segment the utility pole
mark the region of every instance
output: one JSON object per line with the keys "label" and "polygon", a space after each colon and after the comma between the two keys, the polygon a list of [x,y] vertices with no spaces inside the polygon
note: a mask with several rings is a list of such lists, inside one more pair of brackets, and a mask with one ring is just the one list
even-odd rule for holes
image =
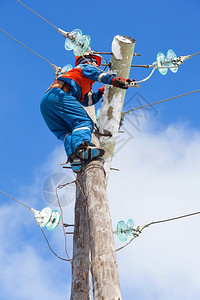
{"label": "utility pole", "polygon": [[[105,162],[104,167],[106,171],[108,179],[110,170],[111,164],[113,158],[116,141],[118,134],[121,117],[126,90],[121,89],[106,85],[105,89],[104,98],[100,113],[100,133],[109,135],[112,134],[112,137],[108,136],[100,136],[100,141],[101,147],[106,151],[104,156]],[[135,40],[130,37],[118,35],[114,37],[112,44],[112,48],[111,67],[110,69],[111,73],[115,73],[117,77],[128,78],[130,72],[131,64],[134,53]]]}
{"label": "utility pole", "polygon": [[[75,215],[74,231],[73,242],[73,262],[72,273],[71,296],[71,300],[83,300],[85,297],[85,300],[90,300],[91,290],[91,284],[90,261],[90,243],[88,223],[87,212],[87,199],[84,195],[83,188],[81,181],[77,181],[76,186],[76,192]],[[79,275],[81,277],[82,283],[80,280]],[[76,269],[75,271],[74,266]]]}
{"label": "utility pole", "polygon": [[[76,189],[75,217],[74,227],[73,246],[73,264],[76,269],[72,268],[72,273],[71,296],[71,300],[83,300],[85,297],[85,300],[91,300],[91,263],[90,240],[89,234],[88,215],[87,210],[88,206],[87,201],[87,196],[85,195],[83,182],[86,180],[84,174],[82,174],[80,179],[77,178]],[[96,119],[95,110],[94,106],[90,107],[84,107],[84,108],[95,123],[96,123]],[[93,133],[92,138],[92,142],[97,145],[100,146],[97,138]],[[81,282],[79,276],[81,277],[82,283]],[[75,271],[77,270],[79,274]]]}
{"label": "utility pole", "polygon": [[[108,137],[100,138],[101,145],[106,151],[105,156],[105,169],[103,164],[100,160],[90,162],[85,169],[83,173],[78,176],[77,181],[77,194],[75,210],[75,226],[73,258],[73,264],[75,265],[84,284],[85,294],[83,291],[83,286],[74,270],[72,274],[72,284],[71,299],[79,300],[80,299],[90,299],[89,293],[90,291],[90,279],[89,264],[90,256],[89,251],[91,251],[91,270],[93,286],[93,296],[94,300],[122,300],[120,288],[117,262],[115,253],[113,232],[106,190],[106,175],[105,170],[109,173],[120,122],[125,90],[110,87],[106,87],[101,111],[100,122],[100,132],[104,134],[111,133],[113,137]],[[111,71],[119,77],[128,78],[130,70],[133,54],[135,41],[131,38],[122,36],[116,36],[113,41],[112,46]],[[94,142],[98,147],[98,139]]]}

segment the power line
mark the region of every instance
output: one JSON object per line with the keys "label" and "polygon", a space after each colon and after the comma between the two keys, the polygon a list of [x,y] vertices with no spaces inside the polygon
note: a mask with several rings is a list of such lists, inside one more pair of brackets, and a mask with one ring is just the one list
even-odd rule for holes
{"label": "power line", "polygon": [[[18,203],[18,204],[22,205],[30,210],[32,210],[32,208],[22,202],[11,196],[0,190],[0,193],[12,199]],[[63,258],[56,254],[51,247],[48,240],[41,227],[39,226],[46,241],[49,248],[56,257],[60,259],[66,261],[70,261],[68,260]]]}
{"label": "power line", "polygon": [[0,190],[0,193],[12,199],[21,205],[22,205],[31,210],[31,207],[30,207],[22,202],[21,202],[13,197]]}
{"label": "power line", "polygon": [[184,215],[183,215],[176,217],[166,219],[157,221],[154,221],[148,224],[147,223],[147,227],[151,225],[156,224],[167,222],[176,220],[187,217],[193,216],[199,214],[200,214],[200,211],[192,213]]}
{"label": "power line", "polygon": [[20,1],[18,0],[17,1],[29,10],[35,14],[48,23],[55,28],[58,29],[58,27],[57,27],[46,19],[36,12]]}
{"label": "power line", "polygon": [[2,32],[18,43],[25,48],[31,52],[45,61],[52,66],[54,65],[49,61],[40,55],[35,52],[31,49],[25,45],[9,34],[5,31],[0,28],[1,33]]}
{"label": "power line", "polygon": [[132,111],[138,110],[144,108],[155,105],[156,104],[157,104],[168,101],[179,98],[185,96],[199,92],[200,92],[200,89],[193,91],[183,94],[169,98],[155,102],[151,103],[138,107],[131,109],[127,111],[123,112],[122,113],[123,116],[131,112]]}
{"label": "power line", "polygon": [[40,227],[42,233],[46,241],[49,248],[54,255],[58,258],[64,261],[70,261],[71,259],[70,260],[68,259],[63,258],[56,254],[51,247],[47,238],[42,228]]}
{"label": "power line", "polygon": [[196,212],[175,217],[161,220],[154,221],[147,224],[138,226],[136,229],[135,233],[132,234],[134,235],[130,241],[121,247],[116,249],[115,252],[116,250],[116,252],[121,250],[126,247],[136,238],[137,238],[142,231],[143,230],[148,227],[155,224],[159,224],[161,223],[173,221],[184,218],[192,216],[199,214],[200,214],[200,211]]}
{"label": "power line", "polygon": [[195,53],[191,55],[188,56],[192,57],[200,54],[200,52],[196,52],[198,53]]}

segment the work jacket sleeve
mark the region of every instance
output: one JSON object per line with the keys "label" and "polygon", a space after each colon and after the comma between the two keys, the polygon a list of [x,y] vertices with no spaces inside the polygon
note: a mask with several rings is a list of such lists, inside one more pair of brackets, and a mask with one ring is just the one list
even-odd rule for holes
{"label": "work jacket sleeve", "polygon": [[91,106],[95,104],[102,98],[102,94],[99,91],[95,92],[90,91],[90,92],[85,95],[84,99],[81,103],[83,106],[88,107],[86,106]]}
{"label": "work jacket sleeve", "polygon": [[97,81],[101,83],[112,85],[111,81],[115,76],[116,75],[109,74],[92,65],[88,64],[84,65],[83,66],[82,71],[83,75],[94,81]]}

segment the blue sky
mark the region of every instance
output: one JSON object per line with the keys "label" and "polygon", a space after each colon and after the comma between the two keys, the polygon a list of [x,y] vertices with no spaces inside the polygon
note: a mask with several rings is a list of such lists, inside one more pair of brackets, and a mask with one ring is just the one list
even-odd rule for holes
{"label": "blue sky", "polygon": [[[121,219],[135,218],[136,224],[199,210],[199,196],[198,181],[200,160],[199,153],[200,144],[199,93],[155,106],[156,112],[149,110],[145,116],[141,111],[139,125],[134,113],[126,119],[124,127],[126,131],[124,145],[115,155],[113,166],[120,167],[120,173],[111,173],[108,190],[113,226]],[[52,174],[63,171],[59,164],[65,160],[65,154],[61,144],[49,131],[40,114],[40,101],[45,91],[54,79],[53,69],[45,62],[0,32],[1,48],[1,108],[0,112],[1,160],[0,189],[24,201],[35,208],[42,209],[47,204],[41,193],[44,180]],[[200,51],[199,31],[200,27],[199,15],[200,5],[198,0],[167,1],[132,1],[127,4],[118,0],[114,2],[102,1],[97,3],[92,1],[80,2],[26,0],[26,4],[57,26],[67,31],[79,28],[91,37],[93,50],[110,51],[112,41],[115,35],[119,34],[133,37],[136,41],[135,52],[142,53],[142,57],[135,57],[132,63],[143,64],[153,63],[159,50],[165,53],[171,48],[179,55],[191,54]],[[198,299],[200,287],[198,276],[198,256],[200,245],[197,228],[199,224],[198,216],[192,219],[147,229],[137,241],[118,255],[122,293],[125,299],[153,299]],[[49,251],[30,213],[7,198],[1,196],[0,206],[1,240],[0,251],[1,269],[0,276],[1,300],[17,299],[36,299],[42,294],[44,299],[54,299],[57,295],[59,299],[65,299],[69,292],[71,271],[70,266],[56,259]],[[57,66],[63,66],[68,63],[74,65],[74,54],[64,49],[64,39],[54,28],[26,9],[15,0],[0,0],[0,27]],[[196,56],[182,65],[176,74],[170,72],[164,77],[157,70],[150,80],[142,84],[139,90],[130,89],[126,95],[125,106],[129,108],[138,100],[134,93],[139,92],[140,99],[152,102],[194,90],[199,89],[199,74],[200,56]],[[64,256],[64,241],[60,228],[48,235],[53,247]],[[142,79],[149,74],[150,70],[133,68],[129,78]],[[66,221],[73,222],[73,202],[65,208]],[[10,284],[16,287],[15,291],[10,290]],[[72,246],[69,238],[69,252]],[[56,276],[51,273],[54,268]],[[69,176],[74,176],[67,170]]]}

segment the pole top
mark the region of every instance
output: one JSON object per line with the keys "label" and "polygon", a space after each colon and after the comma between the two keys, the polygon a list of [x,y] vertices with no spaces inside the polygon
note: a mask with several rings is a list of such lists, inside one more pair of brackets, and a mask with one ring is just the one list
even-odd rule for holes
{"label": "pole top", "polygon": [[132,37],[121,35],[116,35],[115,38],[116,39],[120,42],[129,44],[134,43],[135,43],[135,39],[132,38]]}

